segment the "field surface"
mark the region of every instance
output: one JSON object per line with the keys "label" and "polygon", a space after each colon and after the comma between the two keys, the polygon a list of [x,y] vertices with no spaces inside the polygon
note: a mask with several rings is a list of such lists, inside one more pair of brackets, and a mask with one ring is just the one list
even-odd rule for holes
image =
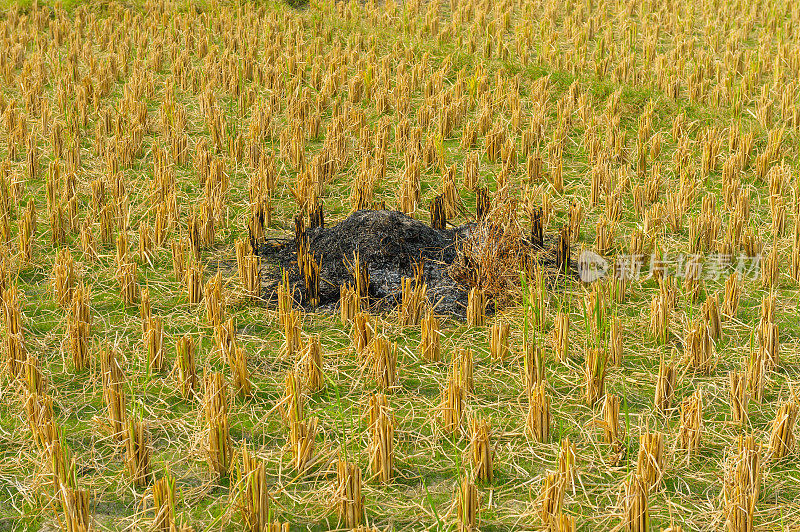
{"label": "field surface", "polygon": [[[800,466],[796,444],[800,333],[800,3],[789,0],[566,0],[312,2],[308,4],[198,1],[8,3],[0,17],[0,530],[545,530],[800,531]],[[286,286],[264,248],[299,234],[296,218],[313,227],[321,207],[328,228],[360,209],[399,210],[424,223],[475,224],[449,271],[469,296],[466,310],[437,313],[425,299],[424,277],[403,282],[400,308],[377,307],[354,256],[352,285],[332,288],[343,300],[313,308],[315,270],[326,261],[297,239],[297,286]],[[605,275],[587,277],[586,260]],[[535,250],[540,230],[547,253]]]}

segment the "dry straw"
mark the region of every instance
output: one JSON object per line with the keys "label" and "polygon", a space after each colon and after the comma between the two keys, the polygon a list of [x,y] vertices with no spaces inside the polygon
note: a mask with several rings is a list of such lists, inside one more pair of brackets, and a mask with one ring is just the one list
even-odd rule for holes
{"label": "dry straw", "polygon": [[195,397],[199,390],[199,380],[196,367],[195,350],[194,340],[191,335],[185,334],[176,341],[176,355],[175,370],[182,396],[186,399]]}
{"label": "dry straw", "polygon": [[150,436],[141,417],[128,418],[126,441],[125,439],[126,452],[125,461],[126,469],[134,486],[141,488],[149,484],[152,480],[151,461],[151,453]]}
{"label": "dry straw", "polygon": [[443,195],[438,195],[431,201],[429,209],[430,213],[431,227],[436,230],[446,230],[447,221],[445,203],[445,199]]}
{"label": "dry straw", "polygon": [[486,320],[486,310],[487,302],[484,293],[476,287],[473,287],[468,294],[467,311],[467,325],[470,327],[480,327],[485,326]]}
{"label": "dry straw", "polygon": [[368,346],[366,360],[369,367],[370,374],[380,388],[387,393],[391,393],[397,384],[397,347],[396,343],[390,343],[388,339],[383,336],[379,335],[371,340]]}
{"label": "dry straw", "polygon": [[46,394],[47,388],[47,382],[42,372],[41,364],[38,358],[29,354],[23,366],[23,370],[22,374],[27,391],[30,394],[42,395]]}
{"label": "dry straw", "polygon": [[510,351],[509,344],[510,326],[507,322],[497,321],[490,327],[490,350],[491,358],[495,360],[504,361],[508,358]]}
{"label": "dry straw", "polygon": [[770,322],[763,322],[758,336],[759,342],[759,350],[762,354],[763,359],[767,367],[771,369],[776,367],[779,363],[780,359],[780,346],[778,328],[777,324]]}
{"label": "dry straw", "polygon": [[90,506],[90,496],[89,491],[62,485],[59,490],[59,494],[65,523],[65,529],[69,532],[87,532],[94,529]]}
{"label": "dry straw", "polygon": [[81,283],[74,291],[67,320],[67,332],[69,345],[69,349],[75,369],[80,371],[87,367],[89,360],[89,343],[91,332],[91,317],[89,304],[91,299],[91,293],[89,289]]}
{"label": "dry straw", "polygon": [[302,349],[302,340],[301,336],[302,328],[302,319],[300,311],[296,309],[290,308],[285,318],[283,329],[284,340],[282,348],[282,354],[288,357],[292,357]]}
{"label": "dry straw", "polygon": [[577,460],[577,456],[574,445],[568,437],[564,437],[560,443],[558,462],[559,473],[564,479],[567,484],[572,486],[574,493]]}
{"label": "dry straw", "polygon": [[569,353],[569,333],[570,323],[569,314],[564,312],[558,312],[555,317],[555,326],[552,333],[554,350],[558,361],[563,362],[567,360]]}
{"label": "dry straw", "polygon": [[248,355],[246,350],[238,344],[234,343],[228,360],[233,378],[233,386],[239,396],[244,397],[250,396],[252,392],[252,384],[250,378],[250,373],[248,367]]}
{"label": "dry straw", "polygon": [[381,482],[386,483],[390,482],[393,476],[394,460],[394,441],[395,421],[385,396],[381,394],[376,394],[370,397],[369,408],[369,426],[370,440],[368,451],[370,467],[372,472]]}
{"label": "dry straw", "polygon": [[360,313],[360,299],[354,287],[349,283],[340,287],[340,318],[343,326],[348,326],[354,319],[356,315]]}
{"label": "dry straw", "polygon": [[184,276],[189,304],[199,304],[203,299],[203,290],[202,286],[203,278],[203,269],[202,264],[194,261],[190,261],[186,269],[186,272]]}
{"label": "dry straw", "polygon": [[531,386],[529,396],[529,408],[526,420],[526,432],[528,436],[541,443],[548,443],[550,439],[550,432],[552,422],[550,408],[550,398],[547,393],[545,381],[539,381]]}
{"label": "dry straw", "polygon": [[365,351],[370,342],[375,335],[375,329],[368,313],[359,313],[354,316],[352,329],[351,332],[351,339],[357,355],[362,358],[365,353]]}
{"label": "dry straw", "polygon": [[314,464],[315,437],[317,428],[317,422],[315,418],[306,420],[304,416],[304,399],[302,391],[302,384],[296,371],[289,371],[285,380],[285,396],[283,402],[286,413],[286,418],[289,424],[289,442],[293,456],[292,463],[296,470],[301,474]]}
{"label": "dry straw", "polygon": [[232,316],[226,321],[221,323],[214,328],[214,340],[221,359],[226,363],[231,364],[235,356],[234,351],[236,347],[236,330]]}
{"label": "dry straw", "polygon": [[[20,376],[22,371],[24,362],[27,357],[24,342],[23,327],[22,329],[23,316],[18,288],[13,286],[3,294],[2,302],[6,328],[6,336],[4,340],[4,348],[6,359],[6,368],[9,374],[13,377]],[[78,369],[82,369],[81,365]]]}
{"label": "dry straw", "polygon": [[261,298],[260,261],[260,256],[253,254],[249,254],[244,258],[242,276],[242,281],[245,295],[252,300]]}
{"label": "dry straw", "polygon": [[[538,330],[543,330],[545,326],[546,316],[546,306],[548,290],[546,284],[544,269],[535,258],[532,267],[532,271],[528,272],[531,281],[528,286],[527,297],[527,302],[533,327]],[[556,319],[564,319],[565,314],[559,313]],[[564,323],[557,323],[556,327],[564,327]],[[553,334],[560,335],[563,330]],[[568,328],[568,317],[566,325]]]}
{"label": "dry straw", "polygon": [[562,512],[566,485],[566,481],[561,473],[556,472],[546,474],[542,481],[537,501],[537,512],[546,530],[556,530],[553,526],[557,521]]}
{"label": "dry straw", "polygon": [[55,422],[51,422],[46,428],[47,434],[45,440],[47,443],[43,458],[46,462],[45,466],[50,476],[50,482],[56,492],[63,487],[76,488],[77,484],[75,476],[75,462],[70,449],[67,445],[63,431],[60,428]]}
{"label": "dry straw", "polygon": [[716,341],[719,341],[722,335],[722,330],[719,305],[718,301],[718,297],[716,294],[708,297],[703,303],[701,309],[704,321],[709,331],[711,338]]}
{"label": "dry straw", "polygon": [[471,436],[471,454],[474,474],[475,478],[481,481],[489,483],[493,482],[494,475],[493,471],[494,449],[491,443],[491,432],[489,422],[486,418],[471,420],[470,428]]}
{"label": "dry straw", "polygon": [[139,296],[139,288],[137,282],[137,264],[130,259],[127,247],[127,237],[125,232],[120,232],[117,236],[117,245],[115,278],[120,289],[121,298],[124,304],[129,305],[134,304]]}
{"label": "dry straw", "polygon": [[731,414],[734,422],[740,425],[747,417],[749,396],[747,390],[747,381],[746,374],[742,372],[732,371],[728,373],[729,387],[729,402],[731,410]]}
{"label": "dry straw", "polygon": [[773,459],[779,460],[786,457],[792,452],[795,443],[794,426],[797,416],[798,410],[798,406],[794,399],[793,399],[781,405],[772,424],[772,428],[768,446],[769,457]]}
{"label": "dry straw", "polygon": [[19,243],[19,247],[22,261],[30,264],[33,260],[33,241],[35,237],[36,229],[36,212],[35,205],[31,199],[19,222],[19,229],[18,233]]}
{"label": "dry straw", "polygon": [[139,225],[139,257],[142,262],[152,264],[152,261],[154,253],[154,243],[150,225],[145,222]]}
{"label": "dry straw", "polygon": [[422,275],[422,266],[414,267],[418,270],[414,278],[403,278],[401,285],[401,300],[399,310],[399,324],[402,326],[415,326],[420,324],[427,299],[427,285],[423,282]]}
{"label": "dry straw", "polygon": [[240,238],[235,240],[235,249],[237,264],[237,273],[243,284],[245,282],[244,265],[246,256],[253,252],[250,243],[246,240]]}
{"label": "dry straw", "polygon": [[340,455],[337,465],[336,494],[335,496],[338,520],[344,523],[346,527],[353,528],[361,525],[364,515],[364,497],[362,494],[361,472],[357,464],[349,462]]}
{"label": "dry straw", "polygon": [[765,381],[765,375],[767,371],[767,363],[765,359],[765,353],[761,348],[754,351],[752,349],[748,358],[746,371],[747,389],[748,395],[755,401],[760,403],[763,397],[763,393]]}
{"label": "dry straw", "polygon": [[461,382],[460,375],[451,370],[446,385],[442,393],[442,400],[438,408],[442,427],[445,432],[450,433],[454,433],[461,430],[461,422],[465,406],[466,391],[464,389]]}
{"label": "dry straw", "polygon": [[267,480],[265,466],[263,462],[253,455],[252,455],[245,446],[242,450],[242,466],[238,468],[237,483],[239,487],[238,502],[243,522],[244,529],[250,532],[261,532],[273,529],[270,525],[270,495],[267,488]]}
{"label": "dry straw", "polygon": [[225,301],[223,291],[223,284],[222,272],[219,272],[209,279],[202,291],[206,309],[206,315],[209,323],[213,326],[218,326],[223,322],[225,314]]}
{"label": "dry straw", "polygon": [[183,238],[178,238],[171,243],[171,253],[173,270],[175,278],[178,282],[183,282],[186,274],[187,269],[186,240]]}
{"label": "dry straw", "polygon": [[678,438],[678,448],[684,450],[687,462],[699,451],[701,442],[701,437],[703,429],[703,398],[701,390],[697,390],[691,396],[684,399],[681,405],[680,426]]}
{"label": "dry straw", "polygon": [[752,532],[754,528],[755,506],[759,497],[761,481],[761,460],[759,446],[751,435],[745,436],[739,435],[736,447],[727,461],[723,488],[725,523],[726,530],[732,532]]}
{"label": "dry straw", "polygon": [[54,296],[56,303],[63,308],[66,308],[72,301],[76,280],[76,266],[71,254],[68,249],[62,248],[58,252],[52,273]]}
{"label": "dry straw", "polygon": [[155,514],[152,525],[152,529],[157,532],[170,532],[177,531],[178,529],[175,517],[176,509],[176,485],[174,476],[167,472],[164,476],[155,482],[152,487],[153,502]]}
{"label": "dry straw", "polygon": [[208,427],[207,452],[208,460],[211,471],[221,477],[227,476],[231,465],[232,455],[232,443],[229,432],[227,385],[223,374],[219,372],[204,374],[205,388],[205,394],[203,400],[203,405],[206,423]]}
{"label": "dry straw", "polygon": [[124,438],[127,419],[125,393],[125,378],[120,359],[120,355],[116,349],[105,347],[100,350],[101,374],[102,379],[103,395],[107,410],[107,414],[112,436],[119,439]]}
{"label": "dry straw", "polygon": [[451,370],[458,380],[465,393],[472,393],[474,390],[474,367],[473,352],[467,348],[457,348],[452,360]]}
{"label": "dry straw", "polygon": [[667,363],[662,355],[659,366],[659,370],[655,390],[655,396],[654,403],[657,409],[663,413],[667,413],[672,408],[677,374],[674,361]]}
{"label": "dry straw", "polygon": [[685,359],[691,369],[701,374],[709,374],[716,363],[714,345],[710,333],[708,325],[701,320],[697,320],[692,327],[686,336],[684,341],[685,349]]}
{"label": "dry straw", "polygon": [[621,366],[623,359],[623,345],[622,322],[618,316],[611,317],[609,331],[609,358],[608,363],[612,366]]}
{"label": "dry straw", "polygon": [[670,323],[671,307],[670,301],[664,290],[660,290],[659,294],[652,299],[650,307],[650,333],[658,342],[662,344],[666,343]]}
{"label": "dry straw", "polygon": [[648,481],[637,473],[623,484],[623,526],[626,531],[631,532],[648,532],[650,528],[649,503],[649,485]]}
{"label": "dry straw", "polygon": [[665,463],[664,450],[664,436],[662,433],[645,431],[640,434],[639,443],[640,441],[636,467],[636,474],[647,486],[654,487],[659,483],[663,475]]}
{"label": "dry straw", "polygon": [[577,529],[576,521],[576,517],[567,515],[562,512],[554,521],[551,525],[551,529],[558,532],[575,532]]}
{"label": "dry straw", "polygon": [[150,317],[146,323],[144,338],[144,343],[147,349],[148,359],[148,371],[157,373],[163,371],[166,367],[166,360],[164,344],[163,320],[159,317]]}
{"label": "dry straw", "polygon": [[418,348],[421,358],[429,362],[435,362],[439,361],[441,357],[440,324],[438,319],[429,307],[426,311],[421,323],[421,339]]}
{"label": "dry straw", "polygon": [[323,362],[322,349],[319,333],[311,337],[307,342],[301,353],[300,360],[301,371],[306,389],[313,393],[323,388],[324,384]]}
{"label": "dry straw", "polygon": [[779,342],[778,329],[775,319],[776,300],[774,294],[770,294],[761,298],[761,315],[758,330],[759,352],[765,363],[768,369],[776,367],[779,363]]}
{"label": "dry straw", "polygon": [[139,304],[139,309],[143,336],[147,331],[149,322],[152,317],[151,303],[149,286],[142,289]]}
{"label": "dry straw", "polygon": [[734,272],[725,280],[725,290],[722,309],[722,315],[728,318],[736,317],[740,298],[740,288],[739,273]]}
{"label": "dry straw", "polygon": [[359,254],[356,253],[351,264],[349,265],[349,269],[354,281],[353,287],[360,300],[365,301],[367,300],[369,293],[370,278],[368,270],[367,264],[361,261]]}
{"label": "dry straw", "polygon": [[298,264],[304,283],[304,290],[305,298],[310,305],[314,307],[318,306],[320,302],[319,295],[320,271],[320,264],[315,258],[311,252],[309,252],[306,243],[300,247],[302,248],[298,257]]}
{"label": "dry straw", "polygon": [[458,488],[458,501],[457,514],[458,528],[459,532],[473,532],[478,530],[479,522],[478,517],[479,503],[478,492],[475,483],[465,477]]}
{"label": "dry straw", "polygon": [[292,295],[288,279],[288,272],[285,270],[282,271],[282,279],[277,288],[278,310],[278,316],[281,329],[285,329],[292,307],[293,302]]}
{"label": "dry straw", "polygon": [[600,423],[604,431],[604,441],[611,446],[612,452],[610,461],[613,466],[622,458],[625,452],[625,448],[623,443],[624,435],[619,419],[620,411],[620,400],[616,395],[607,394],[604,399],[602,410],[603,417]]}
{"label": "dry straw", "polygon": [[605,393],[605,379],[608,363],[608,354],[606,350],[590,348],[586,351],[585,372],[585,397],[587,406],[593,406]]}

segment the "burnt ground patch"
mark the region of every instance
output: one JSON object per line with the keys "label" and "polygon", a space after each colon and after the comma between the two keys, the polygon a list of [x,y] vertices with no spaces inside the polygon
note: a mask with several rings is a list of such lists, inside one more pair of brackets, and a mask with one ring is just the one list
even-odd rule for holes
{"label": "burnt ground patch", "polygon": [[[332,227],[306,227],[303,233],[309,251],[320,266],[319,295],[319,308],[333,310],[339,301],[341,287],[348,283],[353,284],[353,264],[356,253],[369,274],[369,301],[371,310],[389,310],[400,303],[402,278],[413,277],[415,266],[421,265],[422,278],[427,285],[428,302],[436,312],[464,316],[469,291],[476,282],[469,273],[472,268],[477,270],[480,259],[465,253],[465,249],[486,248],[504,244],[482,237],[482,224],[470,223],[442,230],[433,228],[398,211],[382,210],[358,210]],[[277,286],[285,269],[295,300],[306,308],[311,308],[303,277],[298,266],[298,237],[288,237],[281,239],[270,239],[258,245],[258,252],[263,260],[262,279],[265,283],[265,296],[268,301],[275,302]],[[555,267],[552,239],[548,239],[543,249],[535,254],[549,270]],[[529,241],[521,240],[514,244],[525,253],[533,249]],[[496,250],[483,249],[478,253],[490,253]]]}

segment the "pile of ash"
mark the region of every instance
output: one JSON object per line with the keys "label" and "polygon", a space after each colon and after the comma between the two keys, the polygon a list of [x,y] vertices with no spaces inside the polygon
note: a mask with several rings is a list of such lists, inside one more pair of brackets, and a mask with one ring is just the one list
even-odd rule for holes
{"label": "pile of ash", "polygon": [[[436,312],[464,316],[470,287],[461,274],[460,282],[451,276],[454,263],[460,264],[463,271],[462,242],[467,241],[477,233],[479,225],[472,223],[442,230],[433,228],[398,211],[382,210],[358,210],[333,227],[310,227],[303,230],[306,248],[320,266],[318,295],[320,308],[334,308],[339,300],[341,287],[355,280],[352,271],[355,254],[361,264],[366,266],[369,276],[369,301],[372,310],[390,309],[400,304],[402,279],[415,276],[415,268],[422,264],[422,278],[427,285],[428,302]],[[266,281],[266,298],[275,301],[277,287],[285,269],[296,300],[307,308],[311,308],[303,277],[298,266],[298,239],[295,237],[268,241],[258,246],[258,253],[264,260],[262,279]]]}

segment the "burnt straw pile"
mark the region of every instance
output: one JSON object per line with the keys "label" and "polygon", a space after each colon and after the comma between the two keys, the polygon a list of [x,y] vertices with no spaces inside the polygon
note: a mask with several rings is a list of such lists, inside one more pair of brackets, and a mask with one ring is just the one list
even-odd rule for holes
{"label": "burnt straw pile", "polygon": [[373,310],[391,309],[401,303],[403,279],[413,278],[418,286],[424,283],[427,302],[436,312],[465,316],[469,291],[476,286],[486,294],[491,309],[495,302],[502,303],[512,287],[519,285],[519,271],[530,270],[535,263],[552,273],[569,268],[570,255],[567,233],[552,237],[521,231],[518,227],[491,221],[489,217],[481,221],[450,228],[434,228],[399,211],[381,210],[358,210],[332,227],[326,227],[320,213],[311,216],[308,226],[300,215],[295,220],[294,237],[269,240],[258,245],[258,253],[263,259],[267,299],[275,302],[277,288],[285,275],[295,301],[307,308],[334,308],[338,303],[343,289],[354,289]]}

